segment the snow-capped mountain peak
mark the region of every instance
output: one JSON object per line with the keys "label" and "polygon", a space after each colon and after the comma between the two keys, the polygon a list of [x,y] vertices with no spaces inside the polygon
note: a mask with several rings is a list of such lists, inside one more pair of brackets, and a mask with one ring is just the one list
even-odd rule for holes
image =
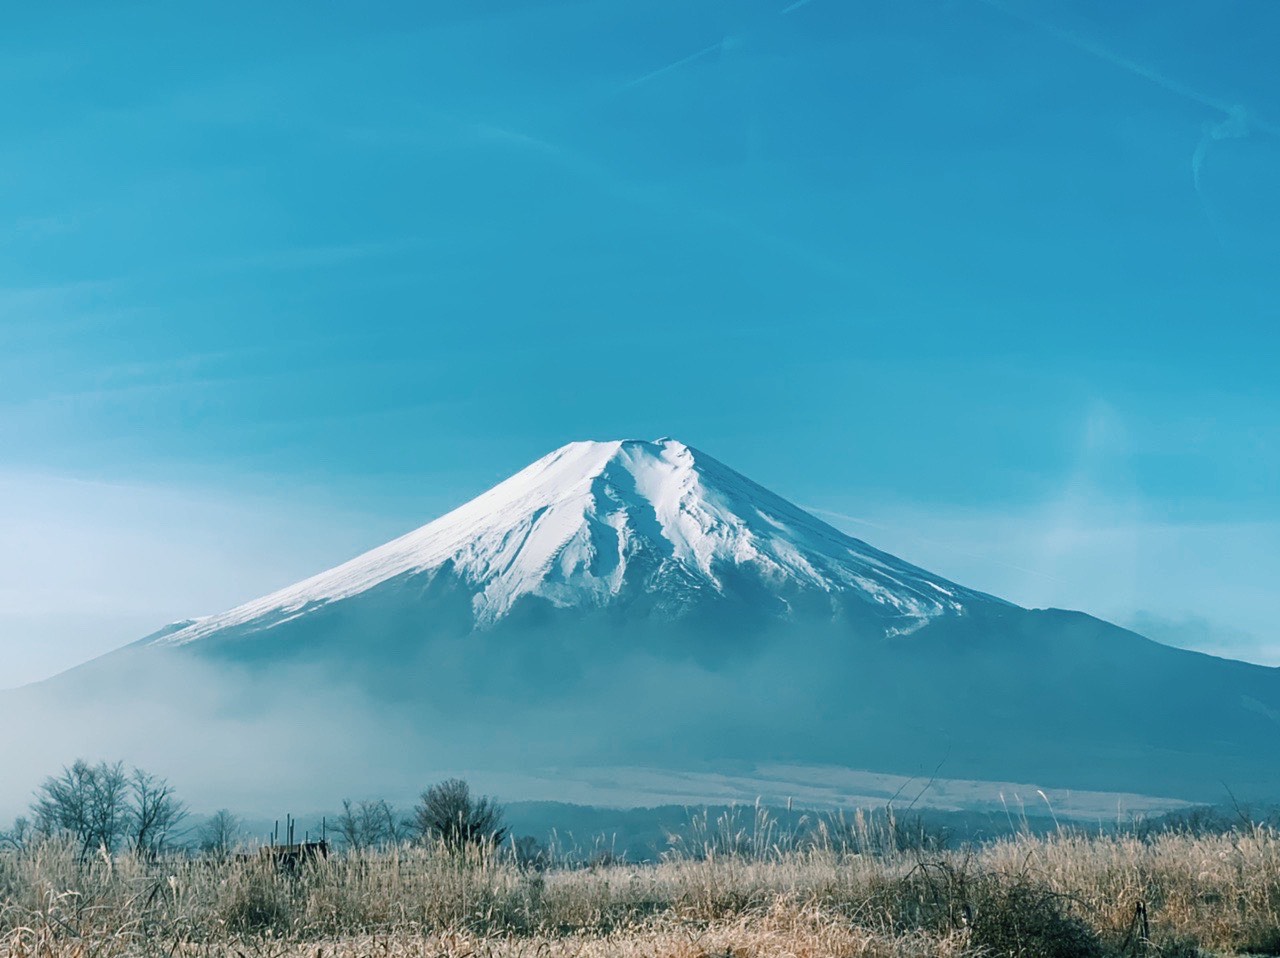
{"label": "snow-capped mountain peak", "polygon": [[690,595],[723,592],[725,574],[744,572],[778,596],[797,591],[852,594],[904,622],[899,632],[939,615],[962,612],[966,602],[994,600],[943,580],[844,534],[699,451],[671,438],[651,441],[574,442],[557,449],[459,508],[396,540],[298,584],[157,639],[158,644],[182,645],[218,631],[263,620],[275,625],[407,574],[450,571],[471,594],[476,625],[483,627],[503,618],[522,597],[537,596],[559,607],[600,607],[630,593],[670,593],[676,608]]}

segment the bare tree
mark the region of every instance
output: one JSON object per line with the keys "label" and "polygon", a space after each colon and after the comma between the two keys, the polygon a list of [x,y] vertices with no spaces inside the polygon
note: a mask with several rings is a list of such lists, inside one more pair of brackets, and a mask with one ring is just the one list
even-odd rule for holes
{"label": "bare tree", "polygon": [[420,841],[439,841],[452,850],[459,850],[469,845],[500,845],[508,832],[503,823],[503,809],[486,795],[473,800],[468,783],[460,779],[450,779],[426,789],[414,809],[408,825]]}
{"label": "bare tree", "polygon": [[127,774],[123,763],[100,762],[92,765],[84,760],[78,760],[58,775],[47,778],[37,790],[31,809],[34,833],[44,836],[64,836],[77,843],[81,859],[98,848],[112,854],[123,844],[137,854],[152,857],[160,853],[186,815],[186,809],[166,780],[136,768]]}
{"label": "bare tree", "polygon": [[58,775],[47,778],[37,791],[32,807],[36,830],[45,835],[65,835],[77,842],[82,859],[97,847],[114,852],[125,832],[128,816],[128,780],[122,763],[110,764],[104,761],[93,766],[80,759]]}
{"label": "bare tree", "polygon": [[400,841],[402,829],[391,806],[384,800],[362,800],[355,804],[344,799],[342,812],[333,827],[347,848],[357,850],[380,847]]}
{"label": "bare tree", "polygon": [[201,852],[225,861],[239,844],[241,839],[241,824],[238,818],[227,809],[219,809],[200,828],[198,834],[198,845]]}
{"label": "bare tree", "polygon": [[5,831],[0,831],[0,849],[7,848],[19,851],[26,847],[32,836],[33,831],[30,820],[24,817],[18,817],[14,822],[11,828]]}
{"label": "bare tree", "polygon": [[135,767],[129,780],[130,794],[130,805],[128,812],[129,841],[135,853],[141,856],[155,858],[160,854],[173,833],[187,816],[187,807],[178,799],[168,781]]}
{"label": "bare tree", "polygon": [[90,802],[90,789],[89,780],[93,774],[92,768],[82,760],[78,760],[72,766],[64,768],[60,776],[47,778],[37,791],[31,809],[36,830],[43,836],[64,835],[73,836],[86,848],[92,844],[90,817],[88,810]]}

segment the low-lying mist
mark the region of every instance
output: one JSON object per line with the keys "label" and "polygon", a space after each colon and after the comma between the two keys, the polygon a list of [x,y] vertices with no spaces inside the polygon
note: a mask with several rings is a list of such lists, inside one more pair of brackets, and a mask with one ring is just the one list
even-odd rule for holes
{"label": "low-lying mist", "polygon": [[540,668],[528,658],[504,659],[436,646],[435,659],[443,663],[454,653],[469,660],[466,668],[433,664],[433,656],[354,666],[332,657],[242,663],[225,656],[205,656],[186,649],[129,648],[49,681],[0,695],[5,775],[0,780],[0,817],[24,807],[38,781],[76,758],[122,760],[168,777],[188,802],[199,807],[273,808],[330,805],[347,796],[410,797],[433,779],[456,773],[510,787],[523,774],[569,765],[706,765],[747,755],[764,740],[778,737],[777,715],[787,713],[791,736],[815,719],[811,690],[776,684],[777,665],[764,656],[719,673],[692,661],[676,662],[636,653],[608,665],[548,661]]}
{"label": "low-lying mist", "polygon": [[[760,765],[824,766],[942,778],[999,781],[1205,801],[1221,800],[1225,786],[1244,798],[1280,796],[1280,672],[1167,648],[1085,616],[1013,609],[930,624],[910,634],[885,636],[882,625],[818,615],[774,622],[717,620],[711,611],[682,620],[573,614],[534,604],[489,630],[471,630],[461,610],[423,604],[421,592],[307,614],[257,632],[215,637],[179,647],[136,645],[34,686],[0,695],[5,775],[0,780],[0,817],[24,807],[38,782],[75,758],[121,760],[167,777],[193,807],[264,811],[334,807],[343,798],[377,797],[403,803],[432,781],[459,774],[509,800],[533,798],[622,805],[652,801],[655,793],[600,781],[599,799],[591,798],[591,769],[646,769],[665,774],[749,776]],[[691,802],[712,797],[690,783]],[[667,786],[661,799],[680,800],[678,789]]]}

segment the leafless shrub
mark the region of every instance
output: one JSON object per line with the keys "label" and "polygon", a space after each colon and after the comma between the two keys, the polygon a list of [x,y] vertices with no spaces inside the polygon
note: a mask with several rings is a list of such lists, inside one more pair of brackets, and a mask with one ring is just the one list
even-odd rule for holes
{"label": "leafless shrub", "polygon": [[1100,936],[1084,919],[1074,913],[1071,899],[1041,883],[1017,876],[1012,881],[986,877],[974,887],[971,911],[972,943],[986,953],[1014,958],[1102,958],[1104,951]]}

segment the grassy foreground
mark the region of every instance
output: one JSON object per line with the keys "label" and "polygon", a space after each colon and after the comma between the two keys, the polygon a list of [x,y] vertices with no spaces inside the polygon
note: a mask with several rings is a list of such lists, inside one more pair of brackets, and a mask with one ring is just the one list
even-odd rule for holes
{"label": "grassy foreground", "polygon": [[708,846],[653,865],[552,866],[544,870],[522,868],[501,854],[404,848],[321,860],[292,876],[261,860],[150,862],[101,856],[81,863],[67,848],[52,844],[0,856],[0,956],[236,955],[248,956],[646,956],[680,958],[747,958],[751,956],[1112,955],[1280,954],[1280,832],[1257,826],[1225,835],[1086,836],[1065,831],[1046,838],[1022,836],[967,850],[851,852],[829,843],[802,848]]}

